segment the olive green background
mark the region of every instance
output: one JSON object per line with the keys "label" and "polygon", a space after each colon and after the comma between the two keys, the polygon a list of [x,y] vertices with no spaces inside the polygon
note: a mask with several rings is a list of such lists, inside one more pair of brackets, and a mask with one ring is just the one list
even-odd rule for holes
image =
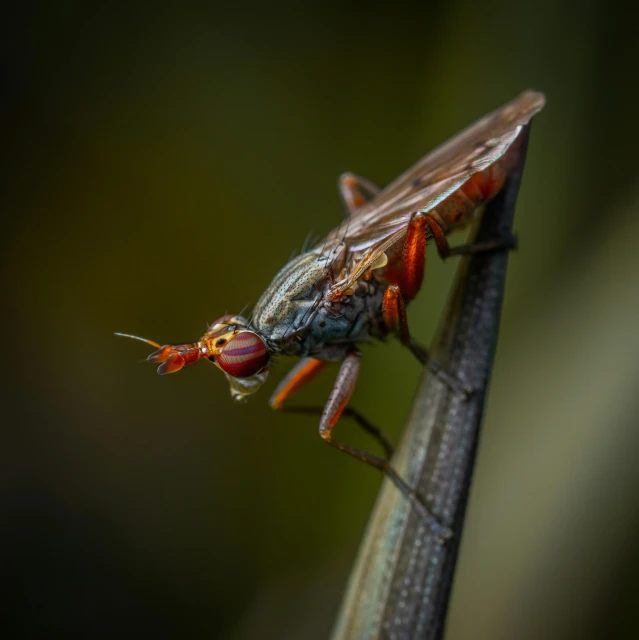
{"label": "olive green background", "polygon": [[[628,637],[639,632],[636,574],[639,566],[639,394],[639,219],[636,22],[623,5],[593,1],[524,3],[455,1],[379,7],[343,3],[130,5],[120,10],[77,3],[23,4],[3,20],[4,98],[0,106],[2,150],[3,425],[0,434],[2,573],[11,636],[116,637],[128,631],[159,638],[327,638],[381,476],[321,443],[315,419],[276,414],[267,407],[268,394],[292,362],[282,361],[264,389],[245,406],[232,403],[224,376],[207,362],[162,379],[142,359],[150,352],[144,345],[112,336],[114,331],[132,332],[164,343],[197,340],[209,321],[252,303],[310,231],[321,237],[342,218],[335,179],[348,169],[384,185],[435,145],[528,87],[546,92],[547,105],[534,122],[516,224],[521,246],[511,261],[501,337],[449,617],[448,638],[541,638]],[[396,438],[408,411],[420,370],[410,355],[394,343],[366,348],[354,404]],[[429,343],[456,267],[430,252],[423,292],[408,310],[414,334]],[[330,389],[333,367],[299,399],[321,405]],[[349,442],[373,446],[346,422],[337,428]]]}

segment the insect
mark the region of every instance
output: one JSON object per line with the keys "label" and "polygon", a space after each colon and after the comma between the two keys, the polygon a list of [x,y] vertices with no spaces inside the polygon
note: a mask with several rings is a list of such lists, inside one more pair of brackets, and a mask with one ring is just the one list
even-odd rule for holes
{"label": "insect", "polygon": [[[435,149],[383,190],[366,180],[348,172],[340,177],[339,187],[347,214],[343,222],[318,244],[290,261],[275,277],[253,309],[250,318],[228,314],[215,321],[197,342],[162,346],[150,340],[126,334],[117,334],[144,341],[157,349],[146,360],[159,364],[158,374],[174,373],[204,358],[214,363],[227,376],[232,396],[241,401],[258,390],[266,380],[273,357],[280,353],[302,358],[277,387],[269,402],[274,409],[284,410],[287,399],[321,372],[329,362],[341,362],[334,386],[323,409],[296,408],[303,413],[320,413],[319,434],[327,443],[385,472],[433,527],[439,525],[418,496],[389,464],[392,448],[383,434],[347,405],[357,381],[361,357],[357,344],[394,335],[424,364],[462,394],[466,391],[461,383],[429,361],[427,351],[413,340],[409,329],[405,305],[417,295],[423,282],[426,246],[432,239],[441,257],[512,247],[512,239],[498,239],[490,243],[450,247],[446,234],[472,221],[482,206],[499,192],[521,152],[519,136],[523,128],[544,105],[544,95],[528,90]],[[333,430],[341,415],[350,415],[379,441],[388,457],[380,458],[333,439]]]}

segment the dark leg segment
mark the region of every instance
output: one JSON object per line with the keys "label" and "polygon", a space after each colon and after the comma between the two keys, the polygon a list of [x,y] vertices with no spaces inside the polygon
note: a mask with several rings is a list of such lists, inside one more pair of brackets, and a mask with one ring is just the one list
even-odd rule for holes
{"label": "dark leg segment", "polygon": [[354,389],[359,371],[360,357],[359,353],[353,352],[346,357],[340,369],[336,382],[330,395],[320,421],[319,434],[325,441],[338,449],[384,472],[392,481],[413,507],[428,524],[434,535],[442,541],[452,536],[450,530],[445,527],[429,512],[427,508],[417,495],[390,465],[389,461],[378,457],[333,439],[331,433],[333,428],[343,411]]}
{"label": "dark leg segment", "polygon": [[507,237],[485,242],[460,245],[450,248],[449,251],[448,256],[455,256],[468,255],[485,252],[504,250],[513,250],[517,248],[517,238],[514,234]]}
{"label": "dark leg segment", "polygon": [[286,377],[282,380],[273,393],[269,401],[272,408],[277,409],[282,409],[285,401],[296,391],[305,385],[313,379],[325,368],[328,363],[311,357],[307,357],[300,360],[289,372]]}
{"label": "dark leg segment", "polygon": [[466,396],[470,395],[472,390],[466,387],[455,377],[451,375],[429,358],[428,351],[413,340],[409,330],[405,305],[399,285],[389,285],[384,295],[383,304],[383,315],[387,328],[391,330],[397,327],[401,342],[412,352],[422,365],[426,366],[429,370],[452,389]]}
{"label": "dark leg segment", "polygon": [[429,359],[427,350],[415,342],[411,336],[408,326],[405,304],[417,295],[423,281],[428,230],[434,241],[442,259],[455,255],[465,255],[487,251],[510,249],[516,247],[516,239],[512,237],[488,242],[463,245],[451,248],[442,227],[431,215],[418,212],[414,214],[409,223],[403,249],[401,268],[397,284],[390,284],[383,298],[383,315],[386,326],[390,330],[397,328],[401,342],[410,349],[420,362],[453,389],[467,396],[472,392],[459,381]]}
{"label": "dark leg segment", "polygon": [[[308,357],[301,360],[280,383],[271,397],[270,402],[272,408],[286,412],[311,415],[322,415],[324,410],[322,407],[296,406],[292,407],[283,406],[287,399],[296,391],[307,384],[325,368],[328,363]],[[372,424],[361,414],[347,406],[342,413],[342,417],[350,417],[360,426],[377,440],[386,453],[388,459],[392,456],[393,448],[389,440],[382,431]]]}
{"label": "dark leg segment", "polygon": [[[341,418],[351,418],[369,434],[375,438],[383,449],[388,459],[392,457],[394,450],[390,441],[383,431],[368,421],[361,413],[354,409],[348,406],[342,411]],[[324,407],[314,406],[284,406],[279,409],[286,413],[322,416],[324,411]]]}
{"label": "dark leg segment", "polygon": [[511,250],[517,248],[517,241],[515,236],[508,237],[480,243],[474,243],[450,247],[450,246],[442,228],[436,220],[427,214],[417,214],[413,219],[422,217],[425,225],[429,228],[438,250],[439,255],[443,259],[453,256],[467,255],[498,250]]}

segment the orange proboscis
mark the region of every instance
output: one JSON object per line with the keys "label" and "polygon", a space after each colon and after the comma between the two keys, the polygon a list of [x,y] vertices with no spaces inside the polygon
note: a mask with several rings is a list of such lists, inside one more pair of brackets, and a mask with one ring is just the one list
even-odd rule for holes
{"label": "orange proboscis", "polygon": [[148,361],[154,363],[161,363],[158,369],[158,373],[162,375],[176,372],[187,366],[197,362],[200,358],[204,357],[201,343],[186,343],[188,344],[170,345],[166,345],[151,354],[147,358]]}
{"label": "orange proboscis", "polygon": [[137,336],[116,332],[116,335],[141,341],[158,349],[145,358],[149,362],[159,364],[158,373],[162,375],[176,372],[187,366],[191,365],[203,357],[206,357],[203,352],[203,342],[172,345],[161,345],[154,341]]}

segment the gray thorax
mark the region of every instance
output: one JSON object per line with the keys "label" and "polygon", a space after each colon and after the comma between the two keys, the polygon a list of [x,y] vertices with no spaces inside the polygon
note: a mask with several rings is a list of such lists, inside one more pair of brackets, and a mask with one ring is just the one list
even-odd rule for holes
{"label": "gray thorax", "polygon": [[373,337],[380,338],[386,334],[381,314],[384,286],[372,277],[369,281],[360,281],[353,294],[331,303],[324,297],[333,282],[332,266],[328,258],[318,251],[311,251],[294,258],[277,274],[256,305],[252,317],[251,324],[267,342],[273,351],[296,356],[314,356],[324,360],[341,360],[357,342],[369,340]]}

